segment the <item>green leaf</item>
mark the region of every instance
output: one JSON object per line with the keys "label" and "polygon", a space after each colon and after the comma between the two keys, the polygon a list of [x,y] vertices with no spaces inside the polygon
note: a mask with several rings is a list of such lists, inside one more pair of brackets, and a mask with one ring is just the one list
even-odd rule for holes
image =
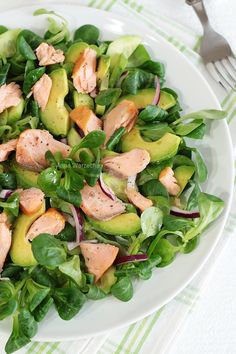
{"label": "green leaf", "polygon": [[227,117],[227,112],[220,110],[208,109],[210,110],[202,110],[195,112],[190,113],[183,116],[172,123],[172,125],[176,125],[185,120],[195,119],[218,120],[223,119]]}
{"label": "green leaf", "polygon": [[34,50],[44,41],[44,39],[35,33],[29,30],[25,29],[20,32],[20,35],[23,36],[31,48]]}
{"label": "green leaf", "polygon": [[67,190],[63,187],[61,186],[56,189],[56,193],[58,197],[67,202],[72,204],[73,205],[77,207],[81,207],[80,206],[82,200],[80,192],[78,191],[77,190],[76,194],[74,190]]}
{"label": "green leaf", "polygon": [[91,44],[95,44],[98,42],[99,34],[99,30],[96,26],[89,24],[87,24],[80,27],[75,31],[74,36],[74,40],[78,40],[78,39],[91,45]]}
{"label": "green leaf", "polygon": [[153,179],[148,181],[141,186],[140,186],[142,194],[145,196],[162,196],[168,198],[169,198],[169,195],[166,189],[160,181]]}
{"label": "green leaf", "polygon": [[[149,164],[139,175],[138,180],[138,185],[142,185],[147,182],[151,180],[157,180],[159,177],[160,173],[164,168],[173,166],[173,158],[158,163]],[[148,189],[150,187],[151,189],[152,185],[153,184],[147,185]],[[153,182],[154,190],[155,188],[154,184]],[[150,195],[152,194],[148,194],[146,195]]]}
{"label": "green leaf", "polygon": [[120,96],[122,92],[122,90],[118,88],[111,88],[109,89],[100,91],[100,93],[96,96],[95,100],[96,104],[103,106],[107,106],[117,101],[117,100]]}
{"label": "green leaf", "polygon": [[164,78],[165,74],[165,68],[164,64],[150,60],[148,60],[143,64],[139,67],[142,68],[144,70],[154,74],[161,78]]}
{"label": "green leaf", "polygon": [[193,132],[194,131],[202,125],[203,121],[202,119],[196,119],[189,123],[183,124],[178,124],[174,129],[176,135],[182,136],[186,136]]}
{"label": "green leaf", "polygon": [[89,290],[87,294],[86,295],[88,299],[93,300],[99,300],[105,298],[107,295],[104,291],[95,285],[89,285]]}
{"label": "green leaf", "polygon": [[55,237],[61,241],[72,242],[76,240],[76,231],[74,227],[70,224],[67,222],[66,221],[64,229],[58,234]]}
{"label": "green leaf", "polygon": [[37,323],[34,318],[32,314],[26,309],[22,309],[20,312],[18,317],[20,330],[26,337],[30,338],[34,337],[37,332]]}
{"label": "green leaf", "polygon": [[191,228],[194,224],[192,220],[190,219],[189,219],[178,217],[171,215],[165,215],[163,219],[163,224],[166,229],[172,231],[180,231],[185,230]]}
{"label": "green leaf", "polygon": [[36,60],[36,56],[34,52],[31,48],[30,46],[22,35],[20,34],[17,39],[17,48],[22,56],[25,60]]}
{"label": "green leaf", "polygon": [[61,264],[66,261],[66,253],[63,246],[62,246],[60,241],[55,238],[54,236],[47,234],[41,234],[32,240],[32,249],[34,256],[38,263],[44,266],[53,267],[59,266]]}
{"label": "green leaf", "polygon": [[161,258],[162,259],[161,263],[158,264],[158,267],[162,267],[166,266],[171,263],[174,259],[176,255],[177,252],[179,251],[180,247],[176,247],[171,244],[167,239],[160,239],[156,246],[157,252],[157,253]]}
{"label": "green leaf", "polygon": [[48,296],[47,296],[33,312],[33,315],[36,321],[39,322],[43,320],[51,307],[53,303],[53,301],[52,297]]}
{"label": "green leaf", "polygon": [[0,68],[0,86],[6,83],[7,77],[11,64],[7,63],[1,67]]}
{"label": "green leaf", "polygon": [[121,127],[116,130],[115,131],[112,135],[108,141],[106,145],[106,149],[112,151],[114,148],[119,142],[121,138],[124,134],[126,130],[126,128],[122,127]]}
{"label": "green leaf", "polygon": [[220,215],[224,207],[224,201],[221,199],[215,196],[206,193],[200,192],[198,198],[198,204],[199,208],[200,216],[199,220],[195,226],[189,230],[187,232],[184,237],[184,240],[187,241],[191,240],[191,239],[200,234]]}
{"label": "green leaf", "polygon": [[18,305],[18,304],[15,298],[10,298],[7,303],[0,304],[0,321],[3,320],[8,317],[13,315],[17,309]]}
{"label": "green leaf", "polygon": [[197,128],[187,135],[188,138],[195,139],[203,139],[204,136],[206,132],[206,124],[204,123],[202,124]]}
{"label": "green leaf", "polygon": [[4,189],[16,189],[17,187],[16,177],[14,173],[8,172],[4,172],[6,173],[0,173],[0,186]]}
{"label": "green leaf", "polygon": [[139,117],[139,118],[145,122],[151,122],[156,120],[159,121],[163,121],[168,115],[167,111],[166,111],[155,105],[147,105],[145,109],[140,112]]}
{"label": "green leaf", "polygon": [[16,313],[13,318],[13,327],[12,332],[6,344],[5,349],[6,353],[9,354],[14,352],[18,350],[26,345],[30,342],[30,338],[25,335],[21,329],[21,327],[19,323],[18,314]]}
{"label": "green leaf", "polygon": [[69,156],[71,158],[73,158],[75,154],[79,149],[84,148],[97,148],[104,144],[106,138],[106,134],[102,131],[92,131],[82,139],[78,145],[76,145],[73,147]]}
{"label": "green leaf", "polygon": [[59,266],[59,270],[74,280],[79,287],[82,287],[83,285],[83,279],[81,270],[80,265],[80,259],[78,255],[76,255],[71,258],[71,259],[64,263],[63,263]]}
{"label": "green leaf", "polygon": [[20,196],[19,198],[19,193],[15,192],[4,202],[0,202],[0,207],[4,208],[4,211],[11,214],[16,217],[18,216],[19,212],[19,202]]}
{"label": "green leaf", "polygon": [[160,229],[162,225],[163,219],[163,214],[161,210],[159,208],[155,207],[151,207],[144,210],[141,215],[141,226],[143,234],[147,237],[153,236],[157,234]]}
{"label": "green leaf", "polygon": [[122,277],[124,278],[120,278],[111,288],[111,291],[112,295],[116,297],[118,299],[125,302],[129,301],[133,296],[133,286],[131,281],[129,277]]}
{"label": "green leaf", "polygon": [[72,287],[70,288],[59,288],[54,290],[53,296],[56,308],[60,317],[64,320],[69,320],[73,318],[80,310],[86,301],[86,296],[76,287]]}
{"label": "green leaf", "polygon": [[190,195],[189,196],[187,201],[187,205],[186,209],[189,210],[195,210],[198,206],[198,197],[201,191],[200,187],[199,186],[196,181],[191,181],[193,188]]}
{"label": "green leaf", "polygon": [[160,240],[166,236],[170,235],[174,235],[177,236],[182,239],[183,235],[184,234],[180,231],[174,231],[162,229],[156,236],[152,241],[149,246],[147,251],[148,257],[150,257],[154,254],[158,253],[158,249],[159,250],[157,245],[158,245]]}
{"label": "green leaf", "polygon": [[29,309],[32,313],[38,305],[46,298],[50,291],[50,288],[38,284],[31,279],[28,279],[26,282],[26,286],[28,293],[27,301],[28,301],[29,305]]}
{"label": "green leaf", "polygon": [[172,129],[169,127],[167,123],[154,122],[152,123],[148,123],[141,125],[142,124],[137,124],[136,127],[141,131],[141,135],[145,138],[151,139],[153,141],[159,140],[162,137],[167,133],[174,133]]}
{"label": "green leaf", "polygon": [[23,91],[25,95],[28,95],[33,85],[42,77],[45,72],[45,67],[41,67],[36,69],[35,69],[29,72],[25,78],[24,82],[23,83]]}
{"label": "green leaf", "polygon": [[53,167],[49,167],[41,172],[38,177],[37,182],[37,183],[42,190],[46,193],[52,192],[57,190],[55,189],[57,189],[61,179],[62,173],[55,168]]}
{"label": "green leaf", "polygon": [[205,163],[200,153],[197,149],[196,150],[195,148],[191,150],[194,152],[195,156],[194,163],[195,161],[196,170],[199,182],[201,183],[205,182],[208,176],[208,171]]}
{"label": "green leaf", "polygon": [[161,196],[148,196],[149,199],[152,200],[154,206],[158,208],[162,211],[164,215],[168,215],[170,212],[170,202],[168,198]]}
{"label": "green leaf", "polygon": [[154,87],[155,76],[154,75],[143,70],[139,69],[135,68],[137,69],[130,69],[128,74],[124,80],[122,82],[121,86],[122,90],[122,94],[136,94],[139,89],[143,89],[151,87]]}

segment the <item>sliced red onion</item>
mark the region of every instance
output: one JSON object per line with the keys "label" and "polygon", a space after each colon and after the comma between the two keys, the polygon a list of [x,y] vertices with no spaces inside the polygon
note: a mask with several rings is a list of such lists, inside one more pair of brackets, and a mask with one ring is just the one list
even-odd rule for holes
{"label": "sliced red onion", "polygon": [[117,199],[113,191],[107,186],[103,180],[102,173],[101,173],[98,180],[99,184],[101,188],[104,193],[105,194],[111,199],[114,201]]}
{"label": "sliced red onion", "polygon": [[89,240],[85,239],[86,240],[83,240],[79,243],[85,243],[94,244],[98,243],[98,240],[96,239]]}
{"label": "sliced red onion", "polygon": [[200,216],[200,215],[199,211],[188,211],[180,209],[176,207],[171,207],[170,214],[171,214],[178,217],[191,218],[199,218]]}
{"label": "sliced red onion", "polygon": [[75,221],[72,215],[64,212],[62,212],[62,214],[67,222],[72,226],[75,227]]}
{"label": "sliced red onion", "polygon": [[155,79],[155,83],[156,89],[155,95],[152,102],[153,105],[157,105],[159,101],[160,97],[160,81],[158,77],[156,75]]}
{"label": "sliced red onion", "polygon": [[3,189],[0,193],[0,198],[5,199],[6,199],[15,191],[8,189]]}
{"label": "sliced red onion", "polygon": [[72,205],[70,207],[75,222],[76,234],[76,241],[74,242],[68,242],[68,249],[71,250],[78,246],[82,240],[84,240],[83,220],[79,208],[76,207]]}
{"label": "sliced red onion", "polygon": [[127,188],[131,188],[133,189],[135,188],[135,184],[137,176],[138,175],[133,175],[135,176],[129,176],[128,179],[127,184]]}
{"label": "sliced red onion", "polygon": [[96,98],[96,96],[97,96],[99,91],[97,87],[90,93],[90,95],[92,98]]}
{"label": "sliced red onion", "polygon": [[61,137],[60,142],[67,145],[68,143],[67,138],[62,138]]}
{"label": "sliced red onion", "polygon": [[129,255],[125,256],[117,257],[114,263],[116,265],[121,265],[133,262],[140,262],[148,260],[148,258],[147,254],[138,254],[134,255]]}
{"label": "sliced red onion", "polygon": [[121,85],[123,81],[128,75],[128,71],[124,71],[126,72],[123,72],[119,79],[117,83],[117,87],[121,87]]}

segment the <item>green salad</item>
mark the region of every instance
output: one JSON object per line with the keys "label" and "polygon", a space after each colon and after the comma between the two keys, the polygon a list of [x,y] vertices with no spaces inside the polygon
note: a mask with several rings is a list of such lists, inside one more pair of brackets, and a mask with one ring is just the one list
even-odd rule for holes
{"label": "green salad", "polygon": [[13,323],[12,332],[6,344],[6,353],[11,353],[26,345],[36,335],[39,322],[43,320],[53,306],[63,320],[71,320],[88,300],[95,301],[111,295],[121,301],[128,301],[135,295],[132,283],[135,278],[146,282],[158,268],[168,266],[179,253],[190,253],[197,247],[202,233],[222,212],[225,203],[218,197],[202,192],[201,185],[208,177],[207,167],[198,149],[191,146],[191,141],[204,139],[208,120],[225,119],[225,112],[209,109],[187,114],[182,113],[181,103],[176,92],[165,84],[165,68],[162,62],[153,60],[137,35],[126,35],[111,41],[101,41],[99,29],[91,24],[81,26],[71,35],[65,20],[54,12],[40,9],[34,15],[48,15],[48,28],[43,36],[26,29],[9,29],[0,25],[0,251],[0,321],[11,316]]}

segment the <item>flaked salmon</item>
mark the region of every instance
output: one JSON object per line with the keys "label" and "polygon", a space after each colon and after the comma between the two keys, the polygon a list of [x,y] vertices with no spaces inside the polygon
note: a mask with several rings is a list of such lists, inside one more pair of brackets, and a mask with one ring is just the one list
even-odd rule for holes
{"label": "flaked salmon", "polygon": [[169,167],[165,167],[161,172],[159,176],[159,180],[164,186],[170,195],[176,196],[180,191],[180,187],[177,183],[177,181],[175,177],[174,176],[174,171]]}
{"label": "flaked salmon", "polygon": [[22,97],[22,92],[19,85],[14,82],[12,82],[8,84],[2,84],[4,85],[0,86],[0,113],[1,113],[6,109],[11,107],[16,106],[20,103],[21,95]]}
{"label": "flaked salmon", "polygon": [[32,88],[32,92],[34,97],[34,99],[38,104],[42,111],[44,111],[48,102],[52,86],[52,79],[46,74],[44,74],[35,84]]}
{"label": "flaked salmon", "polygon": [[1,213],[3,214],[0,214],[0,272],[2,271],[5,261],[11,246],[11,233],[10,228],[8,223],[6,214],[5,213]]}
{"label": "flaked salmon", "polygon": [[39,172],[48,166],[48,163],[45,158],[45,154],[48,150],[55,154],[56,152],[60,152],[64,158],[68,156],[70,152],[71,148],[67,145],[56,140],[53,137],[49,132],[45,130],[35,129],[28,129],[21,133],[16,148],[16,160],[19,164],[25,168],[30,170]]}
{"label": "flaked salmon", "polygon": [[99,220],[109,220],[118,215],[119,215],[125,211],[125,207],[123,203],[119,199],[113,200],[108,196],[104,193],[98,182],[94,187],[90,187],[89,185],[85,185],[81,191],[82,201],[81,208],[86,215],[94,219]]}
{"label": "flaked salmon", "polygon": [[142,149],[133,149],[128,152],[120,154],[116,156],[109,156],[102,159],[101,162],[105,171],[118,177],[124,179],[128,178],[130,176],[134,176],[144,170],[150,161],[150,155],[146,150]]}
{"label": "flaked salmon", "polygon": [[36,54],[37,58],[39,61],[39,65],[41,66],[45,66],[52,65],[58,63],[63,63],[65,59],[65,57],[63,51],[59,49],[55,49],[53,46],[48,44],[44,42],[45,43],[41,43],[36,49]]}
{"label": "flaked salmon", "polygon": [[96,51],[90,48],[86,48],[80,55],[74,66],[72,77],[74,86],[79,93],[89,93],[93,91],[95,89],[96,85]]}
{"label": "flaked salmon", "polygon": [[85,106],[79,106],[70,112],[70,118],[77,124],[79,128],[83,131],[84,135],[86,135],[92,131],[97,130],[101,130],[102,128],[102,122],[93,112],[89,107]]}
{"label": "flaked salmon", "polygon": [[105,143],[109,140],[112,135],[117,129],[121,127],[125,127],[127,132],[128,132],[132,129],[136,122],[138,113],[138,109],[137,109],[135,104],[131,101],[125,100],[123,100],[104,117],[104,131],[106,134],[106,139]]}
{"label": "flaked salmon", "polygon": [[13,139],[5,143],[1,144],[0,145],[0,162],[6,161],[8,157],[11,152],[15,151],[18,140],[19,139]]}
{"label": "flaked salmon", "polygon": [[33,223],[29,229],[26,235],[26,239],[28,240],[32,240],[39,235],[43,233],[51,234],[52,235],[56,235],[62,231],[64,229],[65,225],[65,219],[63,215],[55,209],[54,208],[50,208]]}
{"label": "flaked salmon", "polygon": [[142,212],[153,205],[153,202],[149,199],[143,196],[143,195],[133,188],[127,188],[126,193],[128,198],[130,202]]}
{"label": "flaked salmon", "polygon": [[43,203],[44,198],[44,194],[40,189],[32,187],[33,188],[26,189],[22,191],[20,191],[20,208],[23,213],[27,215],[29,215],[33,214],[38,211],[41,207]]}
{"label": "flaked salmon", "polygon": [[109,244],[103,244],[99,243],[95,244],[83,242],[80,245],[81,251],[83,256],[85,260],[85,263],[89,273],[94,275],[95,277],[95,283],[100,279],[105,272],[113,263],[119,251],[119,248]]}

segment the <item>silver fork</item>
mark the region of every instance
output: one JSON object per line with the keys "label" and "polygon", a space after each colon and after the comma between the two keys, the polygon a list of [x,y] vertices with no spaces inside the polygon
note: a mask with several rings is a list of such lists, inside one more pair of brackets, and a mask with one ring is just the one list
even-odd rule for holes
{"label": "silver fork", "polygon": [[202,0],[186,0],[187,4],[192,6],[196,13],[203,27],[204,35],[200,47],[199,53],[203,60],[208,70],[211,75],[223,88],[227,90],[231,89],[236,92],[236,60],[229,44],[225,38],[213,30],[210,24],[205,8],[204,4]]}

